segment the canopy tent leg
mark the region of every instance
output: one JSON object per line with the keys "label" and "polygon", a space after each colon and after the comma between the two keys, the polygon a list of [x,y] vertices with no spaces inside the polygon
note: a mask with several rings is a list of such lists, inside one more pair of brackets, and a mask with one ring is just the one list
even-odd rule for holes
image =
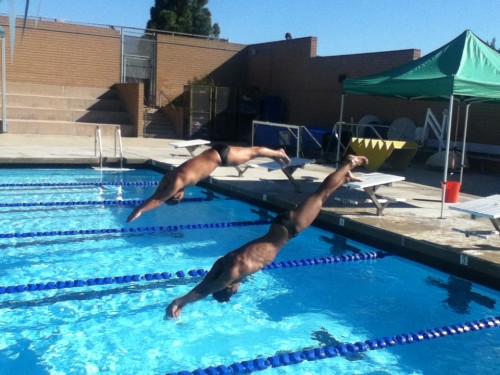
{"label": "canopy tent leg", "polygon": [[336,168],[340,167],[339,166],[340,160],[340,151],[342,132],[342,125],[343,119],[344,103],[345,95],[343,92],[341,99],[341,104],[340,115],[339,124],[338,137],[336,155]]}
{"label": "canopy tent leg", "polygon": [[340,143],[342,128],[344,105],[345,94],[343,93],[342,92],[341,98],[340,117],[339,122],[333,125],[326,151],[328,151],[329,150],[333,139],[335,135],[336,127],[337,129],[337,124],[339,124],[339,130],[338,128],[339,136],[337,143],[336,156],[335,164],[335,168],[339,168],[340,150]]}
{"label": "canopy tent leg", "polygon": [[440,219],[443,219],[444,205],[448,172],[449,154],[450,149],[451,131],[453,109],[453,105],[454,95],[450,95],[448,114],[447,135],[446,146],[444,166],[443,179],[441,197],[441,204]]}
{"label": "canopy tent leg", "polygon": [[462,183],[463,179],[463,172],[465,164],[465,160],[466,154],[465,155],[466,149],[466,141],[468,124],[469,108],[471,104],[472,103],[467,103],[466,108],[464,123],[464,132],[462,144],[462,153],[461,157],[460,174],[460,178],[459,182]]}

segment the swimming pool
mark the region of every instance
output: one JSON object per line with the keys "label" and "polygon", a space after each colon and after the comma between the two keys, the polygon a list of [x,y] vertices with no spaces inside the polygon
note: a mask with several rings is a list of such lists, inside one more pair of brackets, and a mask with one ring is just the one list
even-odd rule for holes
{"label": "swimming pool", "polygon": [[[98,171],[91,169],[2,169],[0,173],[0,293],[0,367],[2,374],[154,374],[186,372],[221,373],[224,364],[237,374],[245,366],[273,363],[280,367],[264,369],[264,374],[443,374],[500,373],[500,330],[495,328],[460,334],[451,334],[452,325],[499,316],[499,292],[395,256],[351,258],[351,254],[374,254],[379,250],[312,226],[288,244],[275,260],[287,266],[263,271],[251,276],[229,304],[219,304],[209,298],[186,307],[180,320],[163,321],[165,307],[173,299],[189,291],[200,279],[194,271],[208,269],[218,257],[265,232],[268,220],[265,211],[217,193],[213,195],[198,187],[189,188],[185,203],[148,212],[132,224],[124,224],[132,206],[127,201],[147,198],[155,189],[155,185],[119,185],[123,181],[158,181],[162,174],[148,170],[120,171]],[[385,346],[393,339],[404,343],[377,350],[355,350],[355,343]],[[437,334],[420,331],[447,326],[440,334],[446,337],[419,340],[419,336]],[[335,347],[345,354],[322,360],[311,360],[339,353],[320,349]],[[24,288],[41,289],[46,290],[15,292]],[[40,183],[47,186],[13,186]],[[86,282],[81,287],[74,280]],[[63,202],[80,202],[69,206]],[[142,276],[136,283],[133,276]]]}

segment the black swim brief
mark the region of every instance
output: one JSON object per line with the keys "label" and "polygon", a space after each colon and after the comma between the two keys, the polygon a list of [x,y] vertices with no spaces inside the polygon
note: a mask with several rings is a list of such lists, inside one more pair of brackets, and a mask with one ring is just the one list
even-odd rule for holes
{"label": "black swim brief", "polygon": [[229,146],[219,144],[212,147],[213,150],[217,151],[221,159],[221,166],[227,166],[227,157],[229,150]]}
{"label": "black swim brief", "polygon": [[282,226],[288,231],[290,239],[291,238],[295,237],[299,234],[290,216],[290,211],[286,211],[277,215],[274,219],[272,223],[277,224]]}

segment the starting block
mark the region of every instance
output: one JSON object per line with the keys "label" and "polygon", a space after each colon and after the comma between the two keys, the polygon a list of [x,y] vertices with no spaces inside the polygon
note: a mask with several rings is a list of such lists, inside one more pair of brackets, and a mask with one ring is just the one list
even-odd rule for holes
{"label": "starting block", "polygon": [[[402,202],[406,200],[402,198],[393,198],[382,196],[376,196],[376,190],[381,186],[390,186],[395,182],[402,181],[406,179],[402,176],[393,175],[375,172],[377,173],[373,173],[358,175],[363,181],[355,181],[347,183],[344,186],[349,189],[354,189],[363,190],[370,197],[364,202],[372,202],[376,207],[378,216],[382,216],[382,213],[389,203]],[[345,202],[352,203],[354,200],[346,199],[341,199]],[[358,205],[358,201],[354,201]]]}
{"label": "starting block", "polygon": [[242,177],[246,170],[252,168],[256,168],[260,165],[256,164],[250,164],[246,163],[248,164],[237,165],[239,166],[234,166],[238,173],[238,177]]}
{"label": "starting block", "polygon": [[467,237],[475,236],[480,238],[487,239],[492,235],[498,235],[499,233],[498,231],[494,230],[464,230],[457,228],[452,228],[452,230],[463,234]]}
{"label": "starting block", "polygon": [[291,158],[291,162],[287,164],[282,164],[275,161],[259,164],[256,166],[267,168],[269,172],[272,171],[279,170],[283,171],[283,172],[295,188],[296,192],[300,193],[301,191],[300,187],[295,179],[294,180],[293,173],[299,168],[304,168],[308,164],[314,163],[316,161],[313,159],[308,159],[296,157]]}
{"label": "starting block", "polygon": [[471,217],[473,219],[480,217],[488,218],[495,229],[491,231],[466,231],[454,229],[455,230],[464,233],[468,238],[471,234],[479,237],[488,238],[488,235],[495,234],[499,234],[500,230],[500,194],[496,194],[490,196],[484,197],[449,207],[450,209],[468,213]]}
{"label": "starting block", "polygon": [[193,158],[195,156],[194,151],[199,147],[203,145],[207,145],[211,143],[210,141],[201,139],[196,139],[192,140],[182,141],[170,143],[170,145],[174,147],[175,149],[180,148],[186,148]]}

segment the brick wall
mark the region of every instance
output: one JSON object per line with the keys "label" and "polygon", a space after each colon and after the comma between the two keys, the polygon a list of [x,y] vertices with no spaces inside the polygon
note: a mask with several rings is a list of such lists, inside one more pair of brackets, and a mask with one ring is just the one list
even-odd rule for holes
{"label": "brick wall", "polygon": [[[160,34],[157,38],[156,103],[176,102],[178,110],[185,85],[194,80],[206,78],[218,86],[230,86],[236,96],[241,97],[245,89],[264,95],[274,95],[283,98],[287,123],[330,127],[339,119],[341,99],[341,87],[339,79],[342,75],[351,78],[378,73],[420,57],[420,51],[416,49],[325,57],[317,56],[317,40],[314,36],[252,45],[248,46],[209,39]],[[0,17],[0,23],[6,31],[7,57],[7,81],[13,81],[71,86],[108,87],[120,82],[121,41],[119,32],[110,28],[83,26],[58,22],[29,21],[23,35],[21,20],[18,20],[14,60],[10,58],[10,45],[8,17]],[[343,119],[357,121],[364,115],[372,114],[389,124],[398,117],[410,117],[418,127],[424,125],[426,109],[430,106],[440,120],[443,109],[447,109],[447,102],[415,102],[359,95],[346,95]],[[474,104],[470,112],[468,141],[477,143],[500,144],[500,127],[497,120],[500,113],[500,106],[491,104]],[[465,108],[462,104],[458,130],[451,133],[460,140]]]}
{"label": "brick wall", "polygon": [[[341,77],[352,77],[368,75],[383,71],[410,61],[419,56],[419,50],[406,50],[365,54],[322,57],[316,55],[317,39],[310,37],[253,45],[249,47],[249,82],[257,86],[261,95],[275,95],[284,98],[287,111],[286,121],[297,124],[321,126],[331,126],[339,119],[341,99]],[[354,105],[347,106],[347,112],[344,121],[352,116],[357,120],[365,114],[365,108],[358,108],[359,102]]]}
{"label": "brick wall", "polygon": [[220,41],[183,37],[172,35],[158,35],[157,44],[157,71],[156,96],[158,105],[161,95],[164,104],[165,99],[172,101],[180,101],[182,97],[184,86],[196,79],[207,79],[211,81],[217,86],[228,86],[237,90],[246,86],[246,64],[244,55],[240,53],[246,46]]}
{"label": "brick wall", "polygon": [[[251,45],[247,47],[248,65],[248,85],[256,86],[261,95],[275,95],[283,98],[286,109],[285,121],[292,124],[330,127],[340,119],[341,95],[340,76],[350,78],[361,77],[382,72],[414,60],[420,57],[420,51],[416,49],[360,54],[321,57],[316,54],[317,39],[312,37]],[[448,108],[448,101],[408,101],[400,99],[350,94],[345,96],[343,120],[357,122],[364,116],[369,114],[376,115],[383,123],[388,124],[400,117],[408,117],[418,126],[424,126],[427,108],[431,108],[439,121],[444,110]],[[467,140],[471,142],[500,145],[500,104],[473,104],[470,109]],[[452,139],[462,140],[463,135],[463,121],[465,114],[465,105],[454,104]],[[460,112],[458,125],[456,121],[458,112]]]}
{"label": "brick wall", "polygon": [[117,84],[114,86],[117,90],[121,99],[125,105],[130,116],[131,121],[134,127],[136,132],[135,136],[139,137],[143,137],[144,133],[144,117],[143,113],[144,93],[144,87],[143,83],[124,83],[122,84]]}
{"label": "brick wall", "polygon": [[16,35],[14,56],[11,56],[9,28],[7,17],[0,17],[0,22],[6,33],[6,63],[7,79],[11,81],[39,83],[57,85],[92,87],[109,87],[120,81],[121,40],[118,32],[111,29],[53,22],[28,20],[26,30],[22,31],[22,21],[18,20],[16,26]]}

